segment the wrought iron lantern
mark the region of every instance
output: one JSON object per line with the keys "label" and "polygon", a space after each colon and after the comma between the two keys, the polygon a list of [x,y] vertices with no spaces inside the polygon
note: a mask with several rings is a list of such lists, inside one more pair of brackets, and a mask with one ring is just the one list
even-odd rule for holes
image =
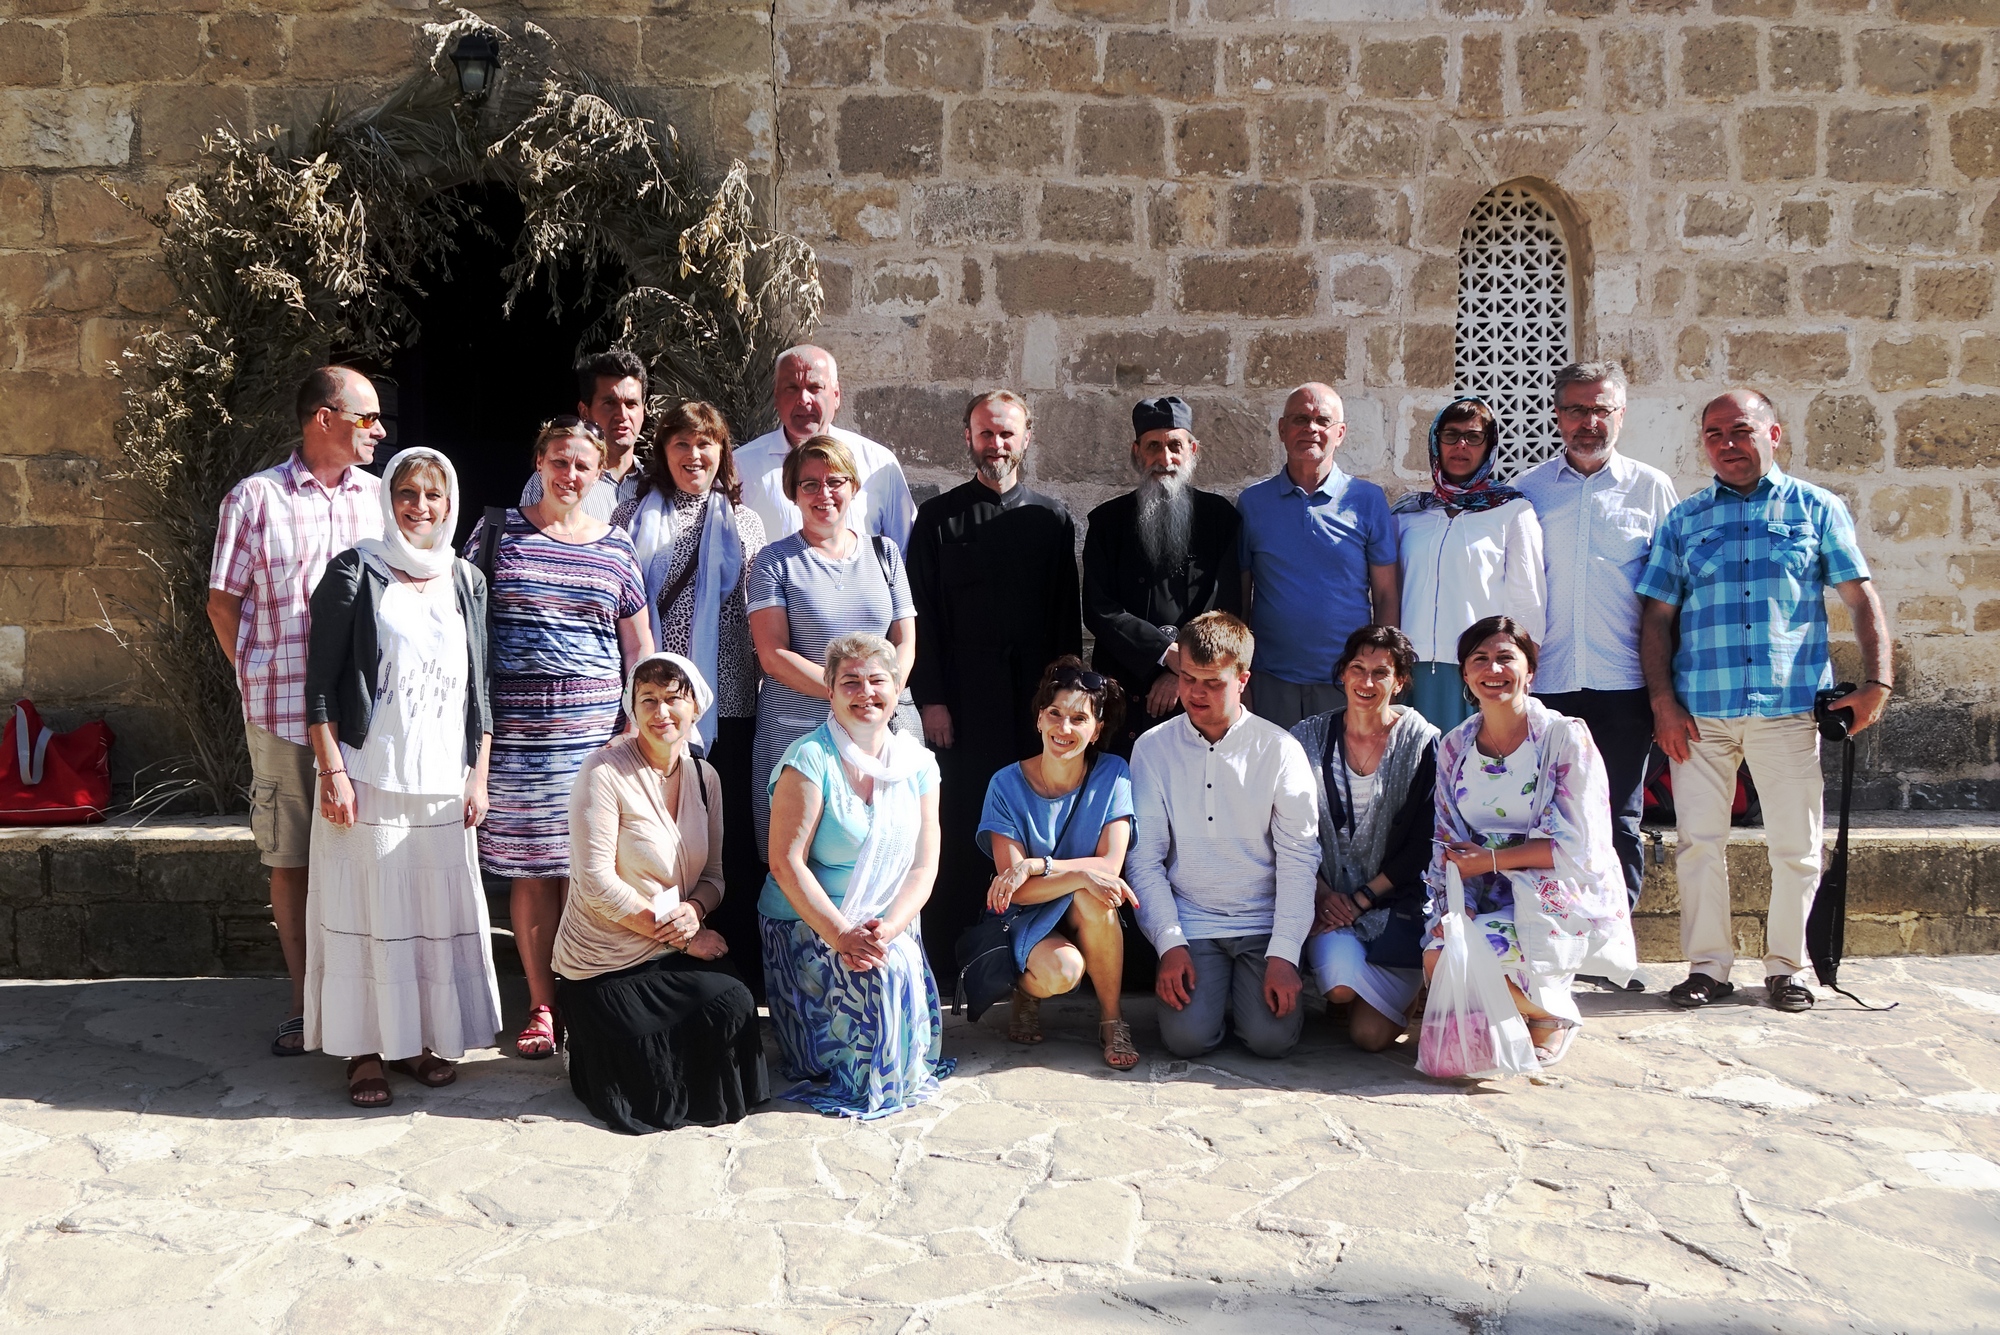
{"label": "wrought iron lantern", "polygon": [[499,43],[490,31],[474,31],[461,36],[450,51],[450,58],[457,68],[460,90],[465,99],[475,102],[482,101],[489,92],[499,64]]}

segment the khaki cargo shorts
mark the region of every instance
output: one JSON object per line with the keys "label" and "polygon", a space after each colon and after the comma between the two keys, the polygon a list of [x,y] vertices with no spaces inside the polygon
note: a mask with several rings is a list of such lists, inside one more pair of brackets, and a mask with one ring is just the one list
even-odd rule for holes
{"label": "khaki cargo shorts", "polygon": [[252,770],[250,797],[251,826],[262,864],[274,868],[296,868],[307,866],[316,782],[316,765],[311,747],[290,742],[255,725],[246,723],[245,729]]}

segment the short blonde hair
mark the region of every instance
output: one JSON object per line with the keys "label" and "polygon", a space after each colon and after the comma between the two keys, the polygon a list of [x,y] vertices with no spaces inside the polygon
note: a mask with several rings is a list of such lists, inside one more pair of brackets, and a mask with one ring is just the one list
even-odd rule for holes
{"label": "short blonde hair", "polygon": [[1177,640],[1185,658],[1197,663],[1213,665],[1232,660],[1243,672],[1250,670],[1254,649],[1254,637],[1245,622],[1228,612],[1216,610],[1201,614],[1180,628]]}
{"label": "short blonde hair", "polygon": [[868,632],[851,632],[836,638],[828,644],[824,658],[824,681],[830,693],[833,689],[841,664],[848,662],[879,662],[885,667],[900,690],[901,682],[900,664],[895,646],[883,636]]}
{"label": "short blonde hair", "polygon": [[545,457],[551,445],[557,441],[570,438],[582,439],[596,448],[598,455],[598,466],[600,470],[608,465],[608,449],[604,440],[588,425],[580,423],[569,423],[561,425],[550,423],[541,428],[536,437],[533,454],[534,462],[537,468]]}
{"label": "short blonde hair", "polygon": [[788,453],[782,465],[782,483],[787,499],[795,501],[803,464],[809,459],[816,459],[826,464],[831,473],[846,477],[858,488],[861,479],[853,455],[843,443],[833,436],[822,434],[810,437]]}

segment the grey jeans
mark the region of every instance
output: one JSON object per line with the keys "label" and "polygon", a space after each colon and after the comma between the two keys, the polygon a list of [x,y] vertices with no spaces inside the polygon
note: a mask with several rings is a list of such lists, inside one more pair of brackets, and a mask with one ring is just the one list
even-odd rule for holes
{"label": "grey jeans", "polygon": [[1346,699],[1342,685],[1336,682],[1296,683],[1285,681],[1267,673],[1253,674],[1250,696],[1252,712],[1287,730],[1304,719],[1345,705]]}
{"label": "grey jeans", "polygon": [[1222,1045],[1233,1021],[1234,1034],[1258,1056],[1273,1058],[1285,1056],[1297,1045],[1302,1031],[1303,1009],[1297,1005],[1283,1019],[1273,1014],[1263,996],[1269,934],[1192,940],[1187,942],[1195,973],[1194,993],[1184,1009],[1176,1011],[1162,1001],[1157,1014],[1162,1041],[1178,1057],[1197,1057]]}

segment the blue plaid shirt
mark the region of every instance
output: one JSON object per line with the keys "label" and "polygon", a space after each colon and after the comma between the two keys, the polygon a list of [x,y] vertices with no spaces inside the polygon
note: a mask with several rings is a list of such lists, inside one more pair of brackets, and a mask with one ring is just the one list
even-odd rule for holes
{"label": "blue plaid shirt", "polygon": [[1717,481],[1675,507],[1657,532],[1636,593],[1680,608],[1679,645],[1673,663],[1676,692],[1686,710],[1699,718],[1776,717],[1810,712],[1815,691],[1832,684],[1824,590],[1830,585],[1870,577],[1845,506],[1833,493],[1788,476],[1774,466],[1747,497]]}

